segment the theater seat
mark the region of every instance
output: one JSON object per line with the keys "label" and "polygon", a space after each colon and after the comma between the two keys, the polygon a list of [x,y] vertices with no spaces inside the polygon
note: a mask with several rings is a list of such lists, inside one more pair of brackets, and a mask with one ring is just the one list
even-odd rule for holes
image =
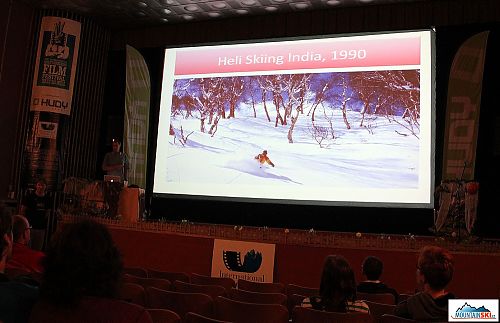
{"label": "theater seat", "polygon": [[189,312],[193,312],[199,314],[210,317],[213,316],[214,310],[214,303],[212,298],[206,294],[196,293],[186,293],[162,290],[153,287],[149,287],[146,289],[147,297],[147,308],[157,308],[168,309],[174,311],[182,318]]}
{"label": "theater seat", "polygon": [[171,282],[165,279],[157,278],[145,278],[128,275],[124,275],[123,280],[124,282],[131,283],[139,284],[145,288],[149,287],[153,287],[165,290],[169,290],[171,286]]}
{"label": "theater seat", "polygon": [[190,282],[190,277],[187,273],[183,272],[174,272],[164,271],[152,269],[148,269],[148,277],[151,278],[160,278],[170,280],[168,281],[173,282],[176,280],[187,282]]}
{"label": "theater seat", "polygon": [[232,288],[229,293],[228,298],[239,301],[252,303],[269,304],[279,304],[287,306],[287,295],[280,293],[261,293]]}
{"label": "theater seat", "polygon": [[148,277],[148,273],[146,269],[141,267],[126,267],[123,269],[123,273],[126,274],[133,275],[133,276],[146,278]]}
{"label": "theater seat", "polygon": [[356,295],[357,295],[357,299],[386,304],[394,305],[395,303],[395,298],[393,294],[389,293],[367,293],[357,292]]}
{"label": "theater seat", "polygon": [[227,321],[223,321],[208,317],[198,314],[192,312],[188,312],[185,316],[183,323],[235,323],[233,322]]}
{"label": "theater seat", "polygon": [[379,322],[384,323],[415,323],[418,322],[410,319],[408,319],[402,318],[394,315],[393,315],[386,314],[382,315]]}
{"label": "theater seat", "polygon": [[283,284],[281,283],[270,283],[272,282],[264,283],[254,282],[246,280],[238,279],[238,289],[241,289],[254,292],[267,293],[285,293],[285,288]]}
{"label": "theater seat", "polygon": [[220,320],[238,323],[289,323],[289,318],[288,311],[285,306],[277,304],[261,304],[242,302],[233,300],[220,296],[215,299],[215,317]]}
{"label": "theater seat", "polygon": [[367,301],[364,302],[368,305],[368,306],[370,310],[370,314],[374,317],[377,322],[380,322],[381,316],[385,314],[389,314],[393,316],[396,305],[386,304]]}
{"label": "theater seat", "polygon": [[223,286],[215,285],[203,285],[188,283],[180,281],[175,281],[173,285],[174,290],[179,292],[190,293],[201,293],[206,294],[210,296],[214,299],[219,296],[226,296],[226,290]]}
{"label": "theater seat", "polygon": [[234,280],[230,278],[222,277],[213,277],[199,274],[195,273],[191,273],[191,283],[193,283],[201,285],[217,285],[222,286],[228,291],[232,288],[236,287],[236,284]]}
{"label": "theater seat", "polygon": [[153,323],[179,323],[181,322],[181,318],[178,314],[173,311],[166,309],[147,309],[147,310],[150,315],[152,319]]}
{"label": "theater seat", "polygon": [[325,322],[346,323],[374,323],[375,321],[373,317],[369,314],[361,313],[343,313],[315,310],[311,308],[306,308],[298,306],[294,308],[292,315],[292,323],[321,323]]}
{"label": "theater seat", "polygon": [[127,302],[136,304],[145,307],[146,305],[146,293],[144,287],[138,284],[132,283],[123,283],[119,290],[118,298],[122,300]]}

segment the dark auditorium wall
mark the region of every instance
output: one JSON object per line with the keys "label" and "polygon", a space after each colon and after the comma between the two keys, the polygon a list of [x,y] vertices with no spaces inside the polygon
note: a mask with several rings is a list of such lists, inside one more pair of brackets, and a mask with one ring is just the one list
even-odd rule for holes
{"label": "dark auditorium wall", "polygon": [[[82,32],[85,37],[81,50],[79,74],[75,85],[74,114],[64,122],[63,130],[65,141],[61,143],[63,171],[62,178],[73,176],[89,178],[99,178],[98,166],[103,149],[107,144],[101,121],[109,118],[103,102],[122,102],[124,90],[118,86],[103,86],[118,82],[111,70],[124,70],[124,60],[116,60],[118,65],[108,68],[109,59],[122,55],[126,44],[132,45],[144,53],[150,68],[161,66],[161,51],[164,46],[238,40],[370,31],[427,28],[433,26],[443,29],[461,28],[467,33],[477,27],[500,23],[500,5],[498,0],[467,1],[463,0],[433,0],[377,6],[371,6],[273,14],[255,17],[242,17],[219,20],[174,24],[150,28],[137,28],[110,32],[87,17],[77,18],[85,23]],[[19,177],[23,143],[18,138],[24,138],[26,122],[20,113],[29,99],[31,82],[30,68],[33,61],[34,45],[32,38],[38,31],[36,23],[40,12],[17,0],[0,2],[0,29],[2,73],[0,83],[2,110],[0,143],[3,151],[0,161],[0,198],[5,195],[12,177],[16,182]],[[334,230],[357,230],[358,228],[346,223],[346,212],[354,215],[366,213],[365,217],[359,216],[357,222],[377,232],[392,232],[387,224],[409,228],[425,231],[432,223],[432,210],[422,211],[400,209],[358,210],[353,211],[348,208],[306,207],[294,206],[293,216],[289,217],[290,207],[272,205],[272,212],[278,216],[272,219],[261,215],[264,207],[259,205],[236,205],[195,202],[191,203],[193,212],[181,213],[186,204],[182,201],[172,201],[165,207],[159,207],[179,217],[189,217],[193,220],[206,221],[206,218],[191,218],[203,214],[205,210],[213,211],[209,216],[212,221],[227,222],[229,217],[217,211],[222,207],[232,216],[238,214],[234,221],[243,225],[252,221],[256,225],[282,226],[284,217],[293,223],[298,219],[317,214],[326,216],[316,222],[319,227],[324,226]],[[476,171],[482,176],[480,193],[487,192],[480,200],[480,208],[493,207],[498,191],[496,183],[500,173],[497,169],[500,149],[491,147],[499,144],[498,134],[499,122],[494,94],[483,93],[478,152],[478,163]],[[161,71],[152,72],[153,90],[151,116],[158,116]],[[498,235],[500,230],[494,213],[483,211],[482,225],[487,235]],[[445,105],[447,74],[443,71],[438,73],[438,107],[442,109]],[[440,171],[441,166],[440,153],[444,128],[442,122],[438,124],[436,171]],[[486,71],[490,81],[494,81],[499,70]],[[151,131],[154,135],[157,120],[153,120]],[[66,12],[68,18],[77,16]],[[112,52],[107,50],[111,43]]]}
{"label": "dark auditorium wall", "polygon": [[[500,226],[494,213],[488,210],[496,208],[496,198],[500,193],[497,183],[500,179],[500,171],[497,166],[500,161],[500,115],[495,94],[498,89],[497,77],[499,68],[497,61],[500,36],[500,3],[494,0],[476,1],[454,0],[437,0],[376,6],[368,6],[278,14],[253,17],[240,17],[223,20],[207,21],[114,31],[111,46],[114,53],[123,53],[125,44],[133,45],[143,53],[149,66],[161,66],[159,61],[163,48],[169,46],[254,39],[374,31],[414,29],[436,27],[438,48],[437,56],[436,103],[436,183],[440,182],[444,133],[444,122],[448,76],[453,56],[463,41],[477,32],[491,30],[483,88],[476,170],[476,180],[480,181],[479,216],[476,235],[487,237],[500,237]],[[342,208],[235,203],[172,199],[167,200],[153,199],[152,212],[153,217],[175,220],[187,219],[200,222],[269,226],[309,228],[340,231],[362,231],[373,232],[430,234],[428,229],[433,223],[433,210],[400,209]],[[160,97],[158,88],[161,83],[161,75],[155,75],[156,70],[151,70],[153,87],[151,113],[151,130],[155,135]],[[148,158],[150,170],[154,165],[154,154]],[[113,83],[113,76],[109,75],[108,81]],[[114,93],[106,93],[110,98],[114,97]],[[155,139],[151,147],[153,154]],[[115,69],[125,68],[118,65]]]}
{"label": "dark auditorium wall", "polygon": [[34,9],[26,4],[12,1],[0,1],[0,114],[0,145],[1,149],[0,168],[0,199],[6,198],[10,184],[15,184],[16,180],[15,175],[18,164],[14,152],[19,149],[19,144],[17,137],[20,122],[23,117],[22,108],[22,103],[25,87],[32,84],[26,77],[29,67],[28,59],[33,38],[33,25]]}

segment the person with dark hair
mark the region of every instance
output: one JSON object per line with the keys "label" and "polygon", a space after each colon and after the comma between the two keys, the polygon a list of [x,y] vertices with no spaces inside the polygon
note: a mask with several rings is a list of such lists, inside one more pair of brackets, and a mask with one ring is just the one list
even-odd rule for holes
{"label": "person with dark hair", "polygon": [[426,246],[421,251],[418,258],[417,267],[417,283],[422,286],[422,292],[415,294],[399,304],[395,310],[395,315],[419,321],[448,321],[448,300],[456,297],[452,294],[445,291],[445,288],[451,280],[454,272],[454,265],[453,258],[447,249],[435,246]]}
{"label": "person with dark hair", "polygon": [[20,214],[25,216],[32,226],[31,233],[31,248],[42,251],[44,249],[45,237],[48,220],[51,207],[51,199],[46,190],[47,184],[43,178],[39,178],[36,182],[34,191],[28,191],[21,203]]}
{"label": "person with dark hair", "polygon": [[361,293],[373,293],[371,294],[389,293],[394,295],[395,303],[396,304],[398,303],[399,293],[394,289],[389,287],[385,284],[380,281],[381,276],[383,271],[383,263],[381,259],[377,257],[373,256],[367,256],[364,260],[362,264],[362,269],[363,275],[368,279],[358,284],[357,291]]}
{"label": "person with dark hair", "polygon": [[120,151],[121,143],[118,139],[113,139],[112,144],[112,151],[105,154],[102,166],[103,171],[105,171],[107,175],[120,176],[120,182],[127,181],[128,175],[129,163],[126,154]]}
{"label": "person with dark hair", "polygon": [[348,262],[343,256],[337,255],[330,255],[326,257],[323,269],[321,279],[319,291],[320,296],[305,298],[302,303],[302,307],[311,307],[314,309],[335,312],[354,312],[369,313],[368,305],[362,301],[356,300],[356,285],[354,273]]}
{"label": "person with dark hair", "polygon": [[45,255],[43,252],[31,249],[28,245],[30,241],[30,232],[32,228],[26,218],[21,215],[13,215],[13,239],[14,241],[11,259],[7,262],[7,268],[11,270],[11,268],[24,270],[27,272],[43,273],[42,260]]}
{"label": "person with dark hair", "polygon": [[30,322],[145,322],[151,322],[151,317],[143,307],[116,299],[120,286],[123,268],[121,256],[113,241],[110,233],[104,225],[90,220],[83,221],[66,225],[51,242],[44,261],[45,268],[40,289],[40,300],[33,309]]}
{"label": "person with dark hair", "polygon": [[10,323],[15,322],[23,323],[27,321],[34,303],[38,297],[38,288],[23,283],[18,281],[11,281],[5,273],[6,264],[11,255],[13,242],[12,231],[12,219],[11,215],[4,211],[3,205],[0,205],[0,252],[1,256],[0,261],[0,322]]}

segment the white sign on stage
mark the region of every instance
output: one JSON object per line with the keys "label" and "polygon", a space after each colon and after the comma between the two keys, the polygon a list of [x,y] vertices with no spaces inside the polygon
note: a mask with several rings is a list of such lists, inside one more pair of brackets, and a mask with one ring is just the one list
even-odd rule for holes
{"label": "white sign on stage", "polygon": [[256,282],[273,282],[273,278],[275,251],[275,245],[273,244],[215,239],[213,251],[211,277],[227,277],[236,280],[241,279]]}

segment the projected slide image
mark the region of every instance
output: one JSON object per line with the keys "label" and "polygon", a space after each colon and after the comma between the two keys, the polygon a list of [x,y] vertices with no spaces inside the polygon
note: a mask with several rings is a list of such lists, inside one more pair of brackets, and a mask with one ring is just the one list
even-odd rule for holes
{"label": "projected slide image", "polygon": [[[407,65],[347,68],[300,68],[309,65],[297,66],[291,70],[285,65],[282,70],[253,67],[252,71],[231,70],[224,73],[213,73],[205,64],[203,74],[184,74],[176,64],[174,76],[163,97],[157,147],[154,192],[205,196],[308,201],[373,202],[419,203],[425,200],[420,192],[422,185],[422,138],[428,139],[429,125],[422,126],[421,113],[421,67],[412,62]],[[256,61],[252,58],[252,64],[282,65],[275,54]],[[230,53],[235,57],[233,63],[244,69],[245,54]],[[183,53],[179,51],[176,55],[177,63],[182,65]],[[217,64],[223,65],[229,62],[218,57]],[[304,59],[312,57],[309,53]]]}

